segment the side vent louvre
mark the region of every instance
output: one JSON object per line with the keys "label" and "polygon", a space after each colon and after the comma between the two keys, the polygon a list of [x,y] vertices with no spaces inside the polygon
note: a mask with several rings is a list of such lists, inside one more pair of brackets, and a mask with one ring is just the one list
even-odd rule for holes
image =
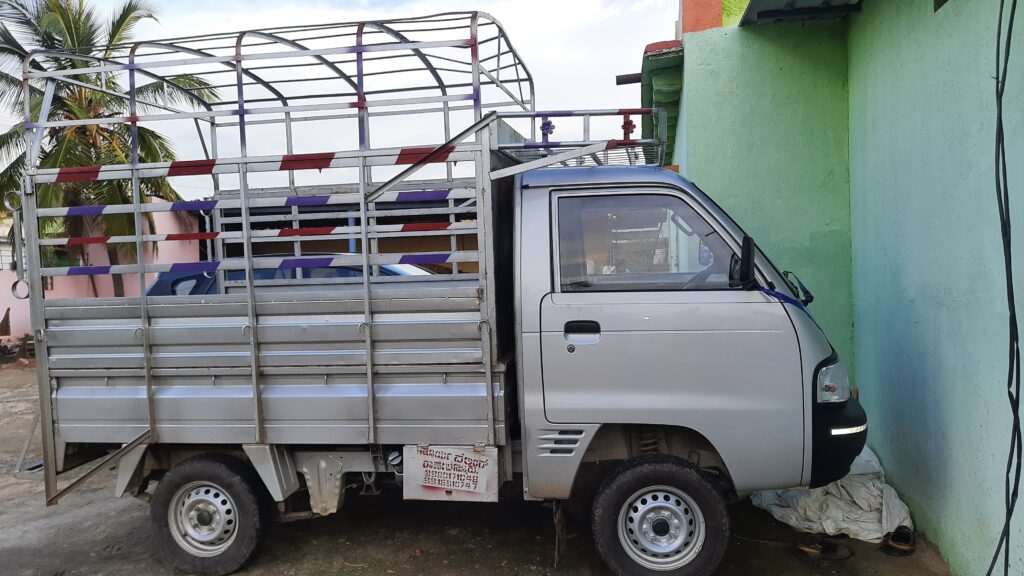
{"label": "side vent louvre", "polygon": [[541,456],[573,456],[580,441],[584,435],[584,431],[580,430],[541,430],[542,434],[538,438],[541,442],[539,447]]}

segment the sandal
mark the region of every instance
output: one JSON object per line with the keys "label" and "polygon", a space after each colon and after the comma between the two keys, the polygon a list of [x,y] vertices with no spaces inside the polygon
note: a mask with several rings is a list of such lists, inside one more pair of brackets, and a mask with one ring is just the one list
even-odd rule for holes
{"label": "sandal", "polygon": [[886,554],[892,556],[903,557],[908,556],[914,553],[915,549],[916,538],[914,532],[908,527],[900,525],[897,529],[890,533],[884,536],[882,550]]}
{"label": "sandal", "polygon": [[798,544],[796,548],[796,552],[800,558],[811,561],[832,560],[844,560],[852,557],[854,553],[852,549],[840,545],[833,541],[818,537],[813,537]]}

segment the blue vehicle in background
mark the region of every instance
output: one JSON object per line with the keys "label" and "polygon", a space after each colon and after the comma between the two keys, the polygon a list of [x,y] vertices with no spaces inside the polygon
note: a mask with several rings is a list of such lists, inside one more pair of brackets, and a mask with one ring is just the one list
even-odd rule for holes
{"label": "blue vehicle in background", "polygon": [[[209,295],[222,293],[217,276],[199,272],[168,272],[160,273],[147,290],[147,296],[166,296]],[[256,281],[277,281],[294,280],[299,278],[298,271],[301,271],[301,279],[323,279],[357,278],[362,276],[362,268],[358,266],[328,266],[326,267],[304,267],[289,269],[274,269],[270,268],[253,270]],[[407,264],[382,264],[378,266],[380,276],[430,275],[430,272],[418,266]],[[245,281],[245,270],[230,270],[224,272],[226,281]]]}

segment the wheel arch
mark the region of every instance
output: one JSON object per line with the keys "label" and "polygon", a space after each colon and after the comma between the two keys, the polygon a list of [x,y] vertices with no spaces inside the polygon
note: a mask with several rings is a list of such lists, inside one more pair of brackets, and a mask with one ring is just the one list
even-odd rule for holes
{"label": "wheel arch", "polygon": [[623,462],[649,454],[663,454],[677,457],[691,464],[707,477],[729,500],[736,497],[733,481],[726,464],[720,452],[708,438],[697,430],[685,426],[634,424],[603,424],[593,435],[582,457],[573,481],[570,497],[571,507],[584,506],[588,508],[597,488],[606,476],[611,473]]}

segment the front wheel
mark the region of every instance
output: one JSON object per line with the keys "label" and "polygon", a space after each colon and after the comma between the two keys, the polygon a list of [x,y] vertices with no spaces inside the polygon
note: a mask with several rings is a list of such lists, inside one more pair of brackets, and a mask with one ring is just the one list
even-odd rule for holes
{"label": "front wheel", "polygon": [[184,572],[206,576],[223,576],[238,570],[255,551],[262,531],[262,520],[253,473],[238,459],[217,455],[195,457],[171,469],[160,481],[151,499],[151,515],[159,541],[172,563]]}
{"label": "front wheel", "polygon": [[729,523],[723,497],[693,466],[678,458],[661,455],[651,455],[628,461],[602,484],[594,500],[592,522],[595,544],[604,561],[620,576],[708,576],[716,569],[723,558],[729,535]]}

